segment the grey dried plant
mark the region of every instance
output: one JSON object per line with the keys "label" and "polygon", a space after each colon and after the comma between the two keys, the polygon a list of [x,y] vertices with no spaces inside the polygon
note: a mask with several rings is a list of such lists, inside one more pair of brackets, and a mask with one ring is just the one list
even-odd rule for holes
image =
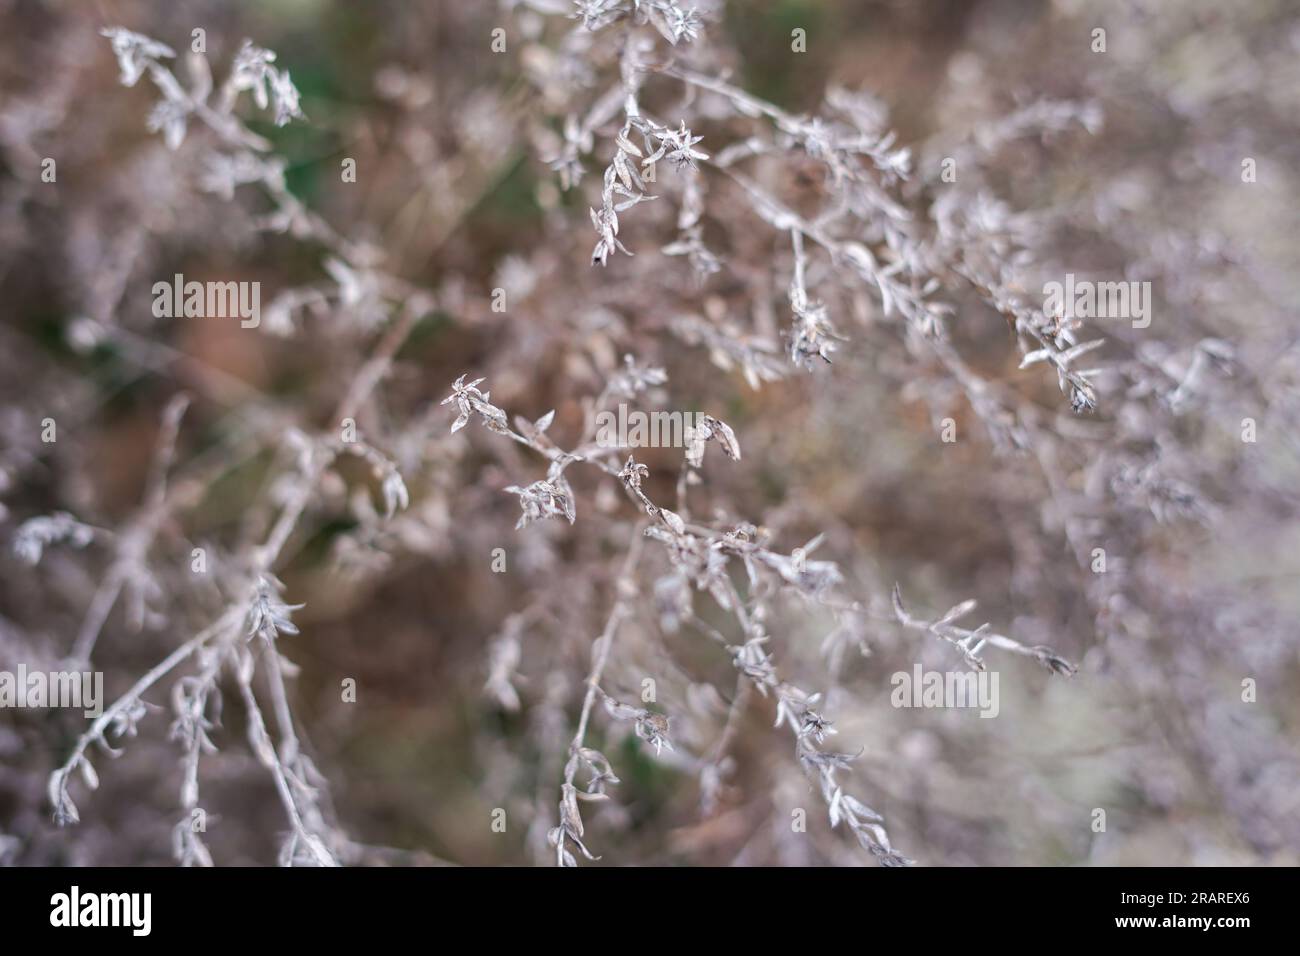
{"label": "grey dried plant", "polygon": [[[364,51],[267,14],[162,8],[148,28],[77,7],[1,35],[0,290],[16,319],[0,327],[1,668],[94,668],[110,692],[99,716],[0,714],[0,860],[21,862],[334,865],[403,863],[832,865],[1296,862],[1300,760],[1294,723],[1294,535],[1300,399],[1294,245],[1282,211],[1295,174],[1292,83],[1297,17],[1271,4],[1060,3],[1010,19],[1000,3],[793,4],[790,24],[766,5],[698,0],[505,0],[501,4],[379,4]],[[178,275],[256,281],[264,291],[260,327],[152,314],[149,289]],[[890,676],[916,668],[1004,677],[997,721],[892,705]],[[1048,306],[1045,284],[1065,280],[1146,285],[1149,322]],[[598,423],[618,411],[688,418],[680,441],[608,443]],[[206,47],[192,40],[194,10],[212,13]]]}

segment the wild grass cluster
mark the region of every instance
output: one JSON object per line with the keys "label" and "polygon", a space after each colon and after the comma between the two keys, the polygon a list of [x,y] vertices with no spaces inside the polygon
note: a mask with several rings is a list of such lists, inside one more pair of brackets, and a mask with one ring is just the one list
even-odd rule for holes
{"label": "wild grass cluster", "polygon": [[[1300,391],[1294,223],[1300,20],[1284,3],[1115,2],[723,3],[712,0],[504,0],[500,3],[0,3],[0,395],[0,667],[104,672],[104,712],[0,710],[0,861],[19,864],[255,864],[862,865],[1295,863],[1300,849],[1296,553]],[[891,675],[920,665],[945,672],[998,672],[998,714],[891,707]],[[259,284],[259,317],[157,315],[152,288],[175,277]],[[1145,323],[1045,296],[1067,277],[1150,289]],[[600,423],[621,408],[696,422],[673,447],[623,447],[601,438]]]}

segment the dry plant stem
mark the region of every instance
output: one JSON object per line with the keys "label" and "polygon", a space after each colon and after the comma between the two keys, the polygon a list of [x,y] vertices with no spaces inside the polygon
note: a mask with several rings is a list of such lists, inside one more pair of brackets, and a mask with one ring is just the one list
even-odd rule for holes
{"label": "dry plant stem", "polygon": [[293,723],[292,713],[289,704],[285,678],[281,664],[278,649],[268,641],[264,656],[268,671],[268,684],[270,688],[280,741],[278,750],[281,761],[286,764],[291,763],[296,759],[299,749],[299,741]]}
{"label": "dry plant stem", "polygon": [[121,561],[115,561],[106,573],[103,580],[97,589],[87,610],[69,656],[70,661],[74,663],[81,662],[89,663],[91,654],[103,626],[117,601],[126,580],[128,572],[127,567]]}
{"label": "dry plant stem", "polygon": [[[637,527],[615,583],[616,599],[603,631],[593,646],[593,664],[586,681],[587,689],[585,694],[578,725],[569,748],[570,755],[576,754],[583,744],[590,714],[595,702],[599,686],[618,627],[627,615],[635,595],[635,584],[631,576],[639,559],[644,540],[642,533],[646,525],[643,521]],[[566,772],[565,782],[571,785],[577,768],[575,764],[572,769]]]}
{"label": "dry plant stem", "polygon": [[723,731],[713,749],[710,762],[716,764],[724,758],[729,747],[739,730],[740,723],[753,691],[752,685],[743,674],[738,676],[733,697]]}
{"label": "dry plant stem", "polygon": [[[285,772],[283,758],[278,758],[251,685],[252,667],[245,668],[236,664],[235,669],[240,690],[248,716],[248,736],[255,754],[271,774],[282,804],[294,830],[296,838],[308,847],[319,866],[338,866],[337,862],[316,836],[308,831],[304,824]],[[278,653],[268,641],[267,651],[273,656]]]}
{"label": "dry plant stem", "polygon": [[[636,595],[636,587],[632,577],[643,548],[646,522],[642,521],[634,528],[628,550],[615,581],[615,599],[603,630],[592,646],[592,666],[586,680],[586,690],[577,727],[568,749],[569,756],[565,767],[560,806],[561,826],[567,826],[570,814],[566,806],[576,798],[575,778],[579,767],[579,754],[583,747],[591,713],[599,692],[599,687],[615,636],[621,623],[628,615]],[[558,840],[557,864],[563,862],[563,837]],[[582,837],[580,829],[573,839]]]}
{"label": "dry plant stem", "polygon": [[179,647],[148,671],[96,719],[78,739],[69,758],[51,777],[62,781],[84,758],[86,750],[92,743],[103,742],[108,727],[138,701],[141,695],[210,640],[227,632],[237,631],[244,615],[243,608],[231,607],[218,619]]}
{"label": "dry plant stem", "polygon": [[160,374],[173,374],[195,392],[227,405],[234,405],[240,400],[265,402],[267,395],[263,391],[238,376],[217,367],[192,354],[187,353],[162,342],[151,340],[119,325],[102,327],[104,335],[140,368]]}
{"label": "dry plant stem", "polygon": [[188,397],[180,394],[170,402],[164,413],[162,432],[151,466],[142,510],[120,535],[116,544],[117,556],[96,592],[88,609],[70,655],[73,662],[89,663],[94,646],[106,620],[127,582],[142,567],[145,556],[166,514],[166,476],[174,458],[180,422],[189,403]]}
{"label": "dry plant stem", "polygon": [[951,644],[960,651],[968,665],[977,670],[985,670],[986,666],[979,654],[986,644],[1020,655],[1034,658],[1050,670],[1067,677],[1072,676],[1077,669],[1075,665],[1043,646],[1028,646],[1014,639],[990,631],[987,623],[975,629],[963,628],[951,623],[974,610],[976,605],[973,600],[964,602],[953,607],[940,618],[933,621],[926,621],[912,616],[903,606],[900,588],[896,586],[892,596],[893,608],[897,619],[904,627],[929,633]]}

